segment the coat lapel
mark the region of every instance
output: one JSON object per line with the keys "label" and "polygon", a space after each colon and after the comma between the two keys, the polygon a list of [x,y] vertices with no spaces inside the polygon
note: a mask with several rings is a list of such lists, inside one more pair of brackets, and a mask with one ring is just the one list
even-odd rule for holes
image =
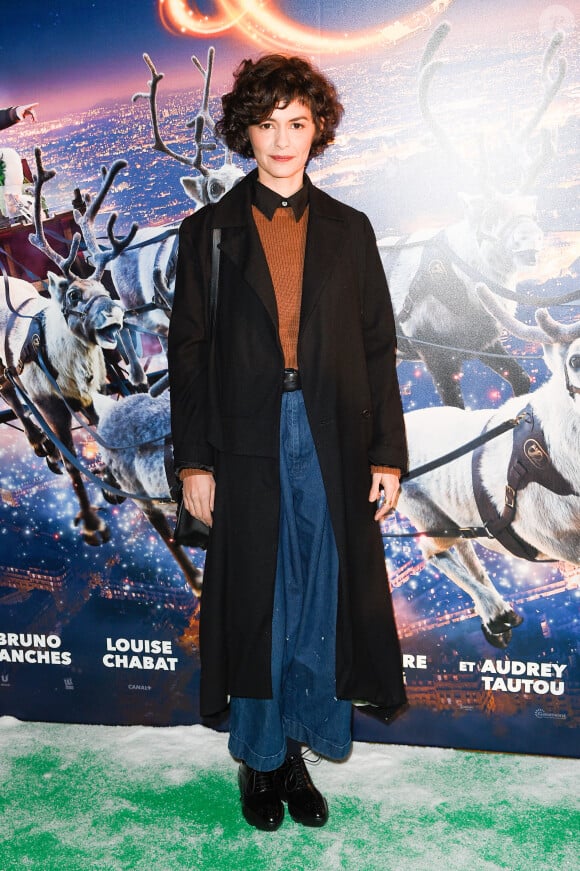
{"label": "coat lapel", "polygon": [[332,199],[309,183],[310,187],[310,210],[304,266],[300,328],[303,329],[332,275],[333,270],[340,261],[344,230],[344,220]]}
{"label": "coat lapel", "polygon": [[249,175],[232,189],[229,195],[218,203],[215,210],[214,226],[222,228],[220,248],[223,254],[233,263],[246,284],[252,288],[261,300],[277,330],[278,326],[278,316],[274,290],[268,265],[260,241],[257,229],[251,215],[251,202],[252,182]]}

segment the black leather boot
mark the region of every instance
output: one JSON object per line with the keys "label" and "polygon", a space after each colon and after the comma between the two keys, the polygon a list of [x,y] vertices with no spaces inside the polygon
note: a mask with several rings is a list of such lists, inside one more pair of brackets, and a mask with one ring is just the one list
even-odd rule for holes
{"label": "black leather boot", "polygon": [[305,762],[300,754],[290,754],[282,765],[275,773],[276,777],[276,785],[280,798],[288,803],[288,809],[290,814],[295,821],[307,826],[319,827],[324,825],[328,819],[328,808],[326,800],[314,785],[306,768]]}
{"label": "black leather boot", "polygon": [[275,778],[275,771],[261,772],[254,769],[242,762],[239,767],[238,778],[243,813],[246,820],[249,824],[266,831],[274,831],[281,825],[284,815],[284,807],[276,789]]}

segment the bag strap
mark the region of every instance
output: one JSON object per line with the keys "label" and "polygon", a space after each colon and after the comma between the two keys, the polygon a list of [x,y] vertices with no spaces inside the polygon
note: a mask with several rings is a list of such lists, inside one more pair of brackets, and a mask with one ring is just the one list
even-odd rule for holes
{"label": "bag strap", "polygon": [[221,239],[221,228],[214,228],[212,236],[212,263],[210,287],[209,310],[209,331],[210,341],[213,336],[215,328],[217,306],[219,279],[220,251],[219,246]]}

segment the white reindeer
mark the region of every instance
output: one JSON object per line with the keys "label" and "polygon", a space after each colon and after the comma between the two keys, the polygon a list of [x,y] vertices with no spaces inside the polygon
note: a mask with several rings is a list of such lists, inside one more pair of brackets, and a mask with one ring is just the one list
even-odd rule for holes
{"label": "white reindeer", "polygon": [[194,591],[199,594],[201,590],[202,573],[192,562],[184,550],[174,542],[172,528],[169,524],[168,517],[175,518],[175,503],[168,501],[172,498],[171,487],[167,477],[173,477],[169,442],[170,420],[169,391],[165,391],[159,395],[136,394],[114,400],[110,397],[101,395],[94,398],[99,419],[98,432],[101,457],[105,463],[104,478],[110,483],[116,484],[127,492],[148,497],[134,500],[163,540],[183,572],[186,579]]}
{"label": "white reindeer", "polygon": [[[546,362],[551,372],[549,380],[526,398],[535,420],[543,430],[547,454],[554,469],[569,485],[566,495],[560,495],[532,480],[517,493],[517,509],[511,526],[518,537],[537,551],[537,558],[580,564],[580,322],[566,326],[553,320],[544,308],[535,312],[537,326],[526,326],[509,315],[487,290],[480,287],[479,294],[487,309],[517,337],[543,344]],[[472,597],[476,612],[481,618],[484,635],[493,646],[503,648],[510,642],[512,629],[523,621],[497,591],[468,539],[429,536],[430,531],[483,526],[474,495],[471,455],[466,455],[403,484],[397,511],[409,517],[417,530],[427,532],[419,541],[423,556]],[[515,419],[527,402],[523,398],[512,398],[496,410],[467,411],[448,407],[422,409],[405,414],[411,468],[416,468],[464,444],[507,419]],[[481,459],[480,472],[484,487],[500,516],[506,500],[506,483],[513,440],[512,431],[485,443]],[[482,537],[477,541],[488,549],[504,554],[509,552],[494,538]],[[543,463],[546,459],[541,449],[538,455]]]}
{"label": "white reindeer", "polygon": [[[544,57],[545,92],[540,107],[516,139],[513,148],[513,162],[517,164],[520,177],[516,190],[502,192],[492,185],[487,161],[482,161],[479,173],[480,193],[462,196],[465,216],[459,222],[438,232],[416,233],[403,240],[394,237],[382,238],[378,244],[388,278],[394,308],[400,329],[399,354],[402,359],[423,359],[444,404],[464,408],[460,382],[463,362],[471,357],[481,357],[491,369],[509,382],[516,396],[527,393],[530,386],[530,378],[500,342],[501,327],[479,301],[475,287],[480,280],[510,300],[507,305],[513,315],[517,302],[516,286],[523,270],[535,265],[543,243],[543,233],[536,220],[536,198],[527,191],[554,149],[546,130],[537,154],[529,155],[533,133],[561,85],[566,69],[566,62],[561,57],[556,75],[550,76],[549,67],[563,38],[559,33],[554,38]],[[464,162],[434,116],[429,106],[429,88],[434,75],[442,64],[433,58],[451,26],[444,23],[438,27],[427,45],[421,64],[419,99],[424,120],[445,152],[458,162]]]}
{"label": "white reindeer", "polygon": [[[123,325],[123,307],[113,299],[100,282],[99,272],[88,278],[80,278],[71,271],[80,245],[80,234],[75,234],[67,258],[54,251],[47,242],[41,219],[41,191],[43,184],[54,176],[54,171],[46,171],[42,164],[41,152],[38,147],[35,152],[37,170],[34,213],[36,233],[29,240],[47,254],[63,273],[63,278],[48,272],[49,299],[39,295],[34,286],[23,280],[5,276],[0,286],[0,394],[21,421],[27,437],[36,454],[45,457],[52,471],[60,473],[61,459],[71,479],[81,509],[75,521],[81,524],[81,533],[87,544],[98,545],[109,539],[109,530],[95,508],[90,504],[81,473],[66,455],[60,452],[50,437],[30,416],[33,408],[39,412],[56,438],[70,454],[74,454],[71,426],[71,410],[82,412],[89,421],[96,422],[93,399],[106,381],[105,351],[115,349],[119,332]],[[122,240],[115,240],[117,252],[130,242],[131,233]]]}

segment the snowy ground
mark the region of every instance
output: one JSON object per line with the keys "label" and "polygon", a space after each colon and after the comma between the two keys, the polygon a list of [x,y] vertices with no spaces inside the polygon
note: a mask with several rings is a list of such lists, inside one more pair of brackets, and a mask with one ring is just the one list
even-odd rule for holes
{"label": "snowy ground", "polygon": [[323,830],[308,830],[297,825],[287,816],[279,832],[268,834],[249,829],[241,816],[236,784],[236,767],[227,752],[227,737],[199,726],[166,728],[88,726],[24,723],[5,716],[0,719],[0,774],[1,784],[0,871],[31,869],[38,871],[142,871],[258,871],[333,871],[337,869],[364,871],[520,871],[580,871],[580,760],[357,743],[347,763],[322,762],[310,769],[315,782],[328,797],[331,819]]}

